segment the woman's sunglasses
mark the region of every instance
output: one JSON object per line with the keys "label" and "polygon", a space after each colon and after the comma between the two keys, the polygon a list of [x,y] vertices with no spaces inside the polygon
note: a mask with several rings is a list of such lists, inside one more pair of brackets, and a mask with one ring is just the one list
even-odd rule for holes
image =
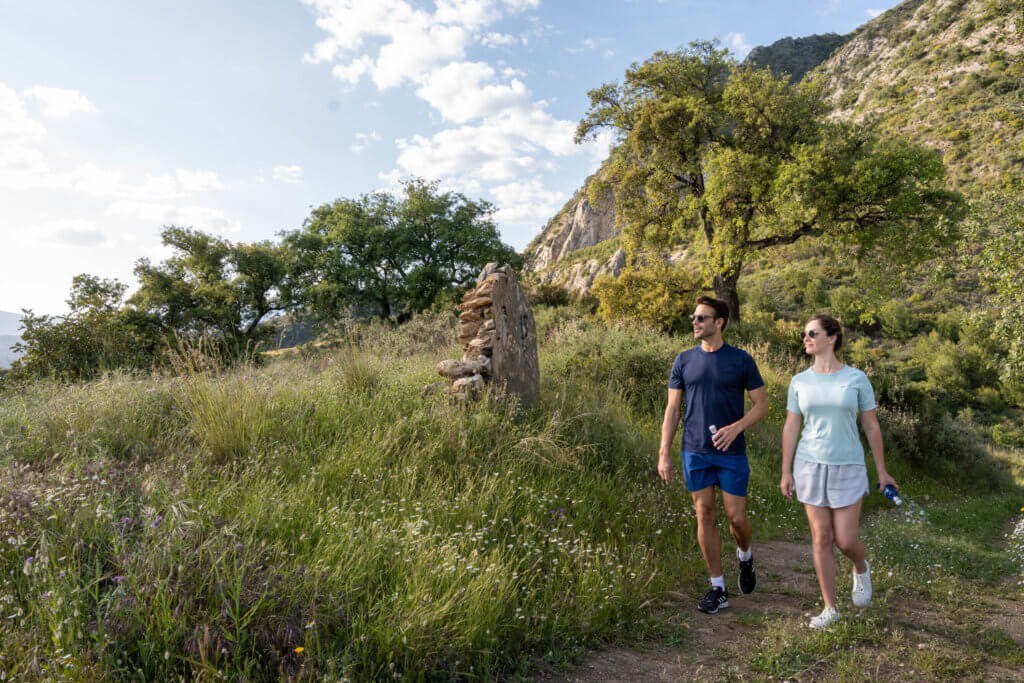
{"label": "woman's sunglasses", "polygon": [[818,335],[823,333],[817,330],[810,330],[808,331],[801,332],[801,338],[809,338],[814,339]]}

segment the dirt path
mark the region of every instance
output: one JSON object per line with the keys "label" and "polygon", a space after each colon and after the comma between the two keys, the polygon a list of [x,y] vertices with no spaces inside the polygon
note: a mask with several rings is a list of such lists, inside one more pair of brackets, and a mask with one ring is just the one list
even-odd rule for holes
{"label": "dirt path", "polygon": [[[752,646],[761,642],[766,618],[786,617],[786,630],[800,631],[819,597],[809,544],[774,541],[757,546],[758,586],[756,593],[744,596],[736,589],[730,590],[730,607],[715,615],[704,615],[695,609],[696,595],[672,593],[660,607],[674,615],[669,618],[687,629],[691,636],[681,648],[659,646],[641,650],[614,646],[592,653],[573,670],[541,678],[564,683],[622,683],[640,681],[669,681],[765,678],[742,664],[752,652]],[[907,637],[874,649],[865,645],[863,657],[867,669],[860,671],[865,680],[902,680],[914,672],[901,661],[924,649],[955,659],[966,623],[982,628],[997,628],[1024,647],[1024,602],[992,597],[976,615],[951,614],[928,603],[909,599],[890,606],[889,622]],[[849,675],[830,670],[829,662],[822,660],[789,680],[849,679]],[[1024,680],[1024,672],[990,664],[977,678],[981,680]]]}

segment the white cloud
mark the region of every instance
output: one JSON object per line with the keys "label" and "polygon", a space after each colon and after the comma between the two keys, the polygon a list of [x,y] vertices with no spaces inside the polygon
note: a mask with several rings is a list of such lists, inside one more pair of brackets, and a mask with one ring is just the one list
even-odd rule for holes
{"label": "white cloud", "polygon": [[877,9],[869,8],[864,11],[868,17],[873,18],[877,17],[886,11],[882,9]]}
{"label": "white cloud", "polygon": [[120,200],[110,205],[105,214],[109,216],[139,219],[155,225],[174,225],[193,228],[217,234],[241,231],[241,223],[227,216],[222,210],[194,205],[188,206],[126,200]]}
{"label": "white cloud", "polygon": [[550,218],[568,198],[564,193],[548,191],[539,178],[534,177],[524,181],[517,181],[492,188],[491,192],[500,208],[494,216],[498,221],[510,223],[540,223]]}
{"label": "white cloud", "polygon": [[63,247],[84,248],[104,245],[107,241],[106,235],[98,229],[95,221],[79,219],[66,219],[45,223],[36,229],[46,243],[54,246]]}
{"label": "white cloud", "polygon": [[[533,98],[523,72],[501,62],[497,65],[465,59],[470,46],[509,47],[529,42],[529,36],[548,29],[544,26],[534,26],[521,36],[493,31],[492,24],[508,16],[536,6],[540,0],[437,0],[413,4],[406,0],[377,0],[371,3],[354,0],[303,0],[314,12],[317,26],[328,34],[304,56],[304,62],[331,64],[334,77],[351,86],[368,77],[379,91],[398,86],[408,87],[452,126],[431,134],[416,134],[396,139],[396,168],[378,175],[381,180],[394,186],[402,178],[414,176],[440,180],[445,187],[469,193],[491,191],[500,203],[502,220],[519,220],[528,215],[536,217],[557,203],[547,195],[536,172],[554,168],[549,158],[587,152],[591,147],[573,145],[575,122],[556,119],[549,111],[547,102]],[[349,149],[358,154],[372,139],[358,136]],[[525,192],[544,201],[514,201],[512,192]],[[583,40],[579,49],[597,49],[598,40]],[[524,173],[533,174],[527,184],[520,180]]]}
{"label": "white cloud", "polygon": [[225,187],[215,172],[205,170],[191,171],[184,169],[177,169],[176,175],[181,187],[184,192],[202,192],[225,189]]}
{"label": "white cloud", "polygon": [[486,34],[480,38],[480,42],[483,46],[491,48],[512,46],[521,43],[526,44],[525,38],[501,33],[492,32]]}
{"label": "white cloud", "polygon": [[427,75],[415,93],[436,109],[447,120],[462,124],[472,119],[489,117],[511,109],[528,109],[531,105],[529,92],[523,82],[515,78],[506,84],[493,82],[497,74],[492,67],[482,62],[452,62]]}
{"label": "white cloud", "polygon": [[594,49],[597,44],[595,40],[589,38],[581,41],[580,45],[577,47],[569,47],[565,48],[567,52],[574,53],[579,53]]}
{"label": "white cloud", "polygon": [[29,88],[23,92],[26,97],[36,101],[41,105],[43,117],[51,118],[65,118],[76,113],[90,113],[98,111],[95,105],[84,95],[78,91],[37,85]]}
{"label": "white cloud", "polygon": [[350,148],[354,153],[358,153],[366,148],[367,144],[375,142],[379,142],[381,138],[374,129],[370,133],[362,133],[358,132],[354,134],[357,142],[351,145]]}
{"label": "white cloud", "polygon": [[298,183],[302,181],[303,173],[303,169],[297,165],[281,165],[275,167],[272,172],[272,178],[277,181],[287,183]]}
{"label": "white cloud", "polygon": [[726,38],[727,42],[737,58],[741,60],[749,53],[752,48],[746,41],[746,37],[744,33],[727,33]]}

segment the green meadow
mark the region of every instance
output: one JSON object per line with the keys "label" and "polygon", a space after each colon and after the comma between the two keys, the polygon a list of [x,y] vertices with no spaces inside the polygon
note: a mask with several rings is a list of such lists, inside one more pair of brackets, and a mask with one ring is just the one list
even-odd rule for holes
{"label": "green meadow", "polygon": [[[640,328],[601,324],[573,309],[539,307],[542,398],[529,410],[494,395],[467,406],[424,392],[438,360],[458,356],[452,319],[421,316],[403,326],[357,330],[335,345],[226,367],[193,351],[179,355],[173,372],[151,375],[111,374],[79,386],[38,382],[0,396],[0,673],[4,680],[519,680],[566,671],[606,643],[639,648],[668,643],[685,653],[692,634],[664,609],[665,595],[701,595],[707,578],[696,541],[692,506],[680,483],[666,486],[656,474],[656,453],[668,370],[675,355],[693,341]],[[941,612],[978,610],[978,595],[993,591],[1020,601],[1021,543],[1010,535],[1022,505],[1019,450],[998,449],[975,433],[904,410],[882,407],[889,468],[916,507],[907,515],[876,494],[867,499],[864,536],[874,566],[876,606],[830,633],[814,634],[768,614],[757,620],[760,630],[739,662],[746,676],[786,678],[826,658],[831,676],[863,670],[863,659],[883,650],[899,653],[891,607],[910,597]],[[757,542],[782,539],[810,544],[803,510],[777,493],[780,435],[788,378],[805,363],[777,326],[746,324],[727,331],[727,340],[752,351],[769,386],[772,412],[749,436],[753,476],[749,503]],[[985,664],[1024,665],[1022,645],[1000,630],[967,625],[942,632],[963,651],[955,658],[914,649],[925,676],[982,675]],[[923,454],[907,445],[907,435],[927,431],[941,448]],[[844,568],[839,591],[849,590]]]}

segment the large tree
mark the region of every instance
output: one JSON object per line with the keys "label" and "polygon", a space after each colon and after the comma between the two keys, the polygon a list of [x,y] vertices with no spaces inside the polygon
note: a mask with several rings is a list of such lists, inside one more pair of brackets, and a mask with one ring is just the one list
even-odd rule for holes
{"label": "large tree", "polygon": [[162,231],[163,244],[174,249],[172,256],[159,265],[154,265],[147,259],[139,259],[134,270],[141,287],[129,302],[136,307],[159,317],[168,330],[187,335],[208,334],[238,349],[262,339],[268,329],[261,324],[272,313],[289,309],[292,298],[288,274],[291,270],[288,250],[271,242],[235,243],[192,229],[169,226]]}
{"label": "large tree", "polygon": [[489,261],[520,264],[520,257],[501,241],[491,216],[494,208],[485,201],[473,201],[458,193],[439,191],[437,184],[415,179],[403,184],[401,197],[379,191],[352,199],[343,199],[315,208],[300,230],[285,233],[284,242],[294,255],[295,289],[301,301],[322,316],[331,317],[352,306],[384,318],[401,317],[429,307],[446,293],[466,286]]}
{"label": "large tree", "polygon": [[830,236],[863,253],[885,253],[888,263],[915,263],[952,240],[964,207],[961,196],[944,188],[945,169],[937,152],[896,139],[877,139],[867,128],[828,120],[819,81],[796,84],[770,70],[738,65],[714,42],[694,42],[685,50],[659,53],[627,70],[623,84],[607,84],[590,92],[591,107],[575,133],[577,143],[592,137],[601,129],[611,129],[619,138],[606,178],[614,189],[618,216],[630,251],[701,242],[705,247],[705,275],[718,297],[728,302],[737,320],[740,310],[736,286],[745,260],[752,251],[791,243],[808,236]]}

